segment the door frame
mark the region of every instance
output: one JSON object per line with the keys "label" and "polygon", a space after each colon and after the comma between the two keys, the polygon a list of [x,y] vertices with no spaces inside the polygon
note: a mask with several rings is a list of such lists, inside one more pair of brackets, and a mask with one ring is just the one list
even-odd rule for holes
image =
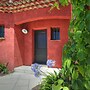
{"label": "door frame", "polygon": [[[32,35],[33,33],[33,48],[32,46],[33,50],[33,62],[31,63],[35,63],[35,37],[34,34],[35,36],[35,31],[39,31],[43,30],[47,32],[46,33],[47,43],[48,43],[48,37],[47,28],[34,28],[32,29],[33,31]],[[46,45],[46,50],[47,48],[46,53],[47,54],[46,57],[47,58],[48,53],[47,55],[48,50]],[[47,44],[47,45],[48,45],[49,44]]]}

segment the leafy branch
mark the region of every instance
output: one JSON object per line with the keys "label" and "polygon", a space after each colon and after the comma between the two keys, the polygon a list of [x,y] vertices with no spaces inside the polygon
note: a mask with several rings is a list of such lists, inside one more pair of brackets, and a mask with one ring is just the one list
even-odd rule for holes
{"label": "leafy branch", "polygon": [[[59,74],[57,75],[56,73],[54,76],[52,75],[47,76],[45,80],[44,79],[45,83],[42,83],[42,86],[40,90],[90,90],[90,59],[90,10],[86,7],[90,7],[90,0],[58,0],[58,2],[52,7],[55,8],[59,8],[59,5],[66,6],[70,3],[72,4],[72,19],[70,23],[69,32],[69,40],[67,44],[65,46],[63,52],[63,66]],[[53,79],[53,83],[51,83],[52,81]],[[55,78],[56,77],[58,78]]]}

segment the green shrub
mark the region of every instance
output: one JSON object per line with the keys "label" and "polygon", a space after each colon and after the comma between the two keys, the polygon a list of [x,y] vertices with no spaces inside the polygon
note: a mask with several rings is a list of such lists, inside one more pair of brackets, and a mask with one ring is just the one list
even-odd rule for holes
{"label": "green shrub", "polygon": [[82,66],[81,66],[76,62],[72,62],[72,60],[70,59],[68,59],[64,62],[63,67],[59,72],[59,73],[54,72],[54,74],[50,74],[43,79],[41,85],[40,90],[90,90],[89,85],[90,87],[90,77],[89,79],[90,75],[89,77],[89,72],[85,71],[87,69],[82,68]]}
{"label": "green shrub", "polygon": [[[41,89],[39,90],[90,90],[90,10],[89,10],[85,7],[89,6],[90,8],[90,0],[80,0],[74,1],[76,0],[69,0],[70,1],[71,1],[72,7],[72,19],[70,24],[69,37],[69,42],[65,45],[63,55],[63,66],[58,76],[57,77],[59,76],[59,78],[54,80],[55,75],[54,77],[50,75],[45,78],[45,80],[43,80],[41,84]],[[64,0],[59,0],[62,5],[64,6],[63,4],[68,2],[68,0]],[[50,79],[48,78],[49,76],[50,78]],[[52,82],[53,79],[53,84]],[[48,81],[49,79],[49,83]]]}
{"label": "green shrub", "polygon": [[7,65],[1,64],[0,65],[0,73],[5,74],[9,73],[8,72],[8,70]]}
{"label": "green shrub", "polygon": [[57,84],[58,83],[58,79],[61,77],[59,75],[61,74],[57,73],[54,71],[54,75],[53,73],[49,73],[48,77],[47,75],[46,78],[43,78],[40,88],[40,90],[52,90],[52,86],[53,84]]}

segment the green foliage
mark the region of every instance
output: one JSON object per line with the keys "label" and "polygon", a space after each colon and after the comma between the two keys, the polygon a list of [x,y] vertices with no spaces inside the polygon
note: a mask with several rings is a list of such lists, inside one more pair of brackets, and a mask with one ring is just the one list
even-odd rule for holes
{"label": "green foliage", "polygon": [[50,11],[54,9],[55,8],[59,10],[60,8],[59,9],[59,4],[60,3],[56,2],[54,4],[50,9]]}
{"label": "green foliage", "polygon": [[[69,42],[65,45],[63,54],[64,62],[65,63],[69,57],[70,59],[71,57],[71,65],[67,70],[64,67],[66,66],[64,63],[63,68],[63,69],[67,71],[64,71],[62,72],[64,73],[68,71],[68,69],[71,69],[72,72],[68,72],[70,74],[68,74],[71,79],[71,83],[68,84],[71,85],[70,90],[90,90],[89,85],[90,87],[90,75],[89,77],[90,69],[90,11],[84,7],[87,5],[89,5],[90,1],[90,0],[78,0],[80,1],[71,0],[71,1],[73,8],[73,14],[72,19],[70,25],[69,35],[70,37]],[[64,79],[68,76],[62,75],[65,76]]]}
{"label": "green foliage", "polygon": [[8,72],[7,66],[3,64],[0,64],[0,73],[5,74],[9,73]]}
{"label": "green foliage", "polygon": [[55,84],[59,77],[59,73],[58,75],[56,72],[53,74],[50,73],[47,77],[43,79],[40,90],[52,90],[52,83],[53,85],[55,81]]}
{"label": "green foliage", "polygon": [[[72,7],[72,19],[70,23],[69,34],[69,42],[65,45],[63,53],[63,66],[60,72],[57,74],[48,75],[43,81],[42,85],[41,86],[41,90],[90,90],[90,59],[90,9],[89,11],[86,7],[88,4],[90,7],[90,0],[71,0]],[[68,5],[68,0],[59,0],[60,4],[64,6]]]}
{"label": "green foliage", "polygon": [[86,0],[86,3],[89,7],[90,5],[90,0]]}
{"label": "green foliage", "polygon": [[67,6],[69,4],[68,1],[69,0],[59,0],[59,2],[60,2],[62,6]]}

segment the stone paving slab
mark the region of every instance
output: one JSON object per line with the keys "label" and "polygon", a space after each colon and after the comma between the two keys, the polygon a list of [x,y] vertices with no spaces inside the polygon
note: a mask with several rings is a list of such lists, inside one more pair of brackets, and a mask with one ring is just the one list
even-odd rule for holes
{"label": "stone paving slab", "polygon": [[[0,76],[0,90],[32,90],[32,88],[33,88],[40,83],[40,79],[39,79],[35,77],[33,72],[32,71],[30,66],[21,66],[16,68],[15,68],[14,72],[10,74],[4,76]],[[54,69],[48,68],[45,66],[44,66],[40,69],[46,73],[49,72],[53,73],[53,70],[57,71],[59,69]]]}

